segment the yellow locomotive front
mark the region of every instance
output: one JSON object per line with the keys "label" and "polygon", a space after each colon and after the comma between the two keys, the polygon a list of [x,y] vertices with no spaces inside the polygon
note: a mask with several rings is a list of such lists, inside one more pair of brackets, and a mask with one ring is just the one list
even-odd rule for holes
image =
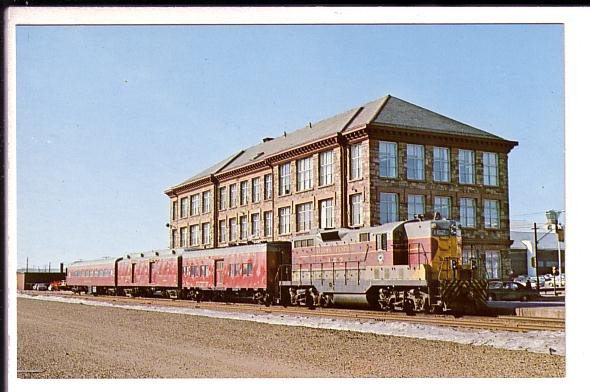
{"label": "yellow locomotive front", "polygon": [[487,293],[487,281],[480,279],[476,279],[471,263],[462,263],[462,246],[461,231],[457,222],[450,220],[431,220],[429,221],[411,221],[404,224],[408,240],[408,264],[412,266],[422,264],[428,264],[432,269],[429,280],[430,291],[439,306],[463,312],[476,312],[486,307]]}

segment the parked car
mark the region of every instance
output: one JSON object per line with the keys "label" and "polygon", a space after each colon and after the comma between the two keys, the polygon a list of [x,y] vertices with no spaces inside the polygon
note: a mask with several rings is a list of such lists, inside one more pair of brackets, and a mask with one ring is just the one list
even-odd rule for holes
{"label": "parked car", "polygon": [[527,288],[526,286],[518,282],[509,282],[496,281],[488,283],[488,299],[492,301],[497,300],[514,300],[527,301],[533,299],[539,298],[539,295],[536,290]]}

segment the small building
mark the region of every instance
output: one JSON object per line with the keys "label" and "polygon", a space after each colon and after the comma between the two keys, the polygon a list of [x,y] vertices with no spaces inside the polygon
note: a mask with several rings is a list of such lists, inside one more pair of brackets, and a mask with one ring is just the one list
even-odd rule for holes
{"label": "small building", "polygon": [[[523,275],[536,276],[536,268],[534,264],[534,237],[533,222],[529,222],[513,221],[511,225],[510,237],[513,242],[510,249],[510,257],[512,264],[513,276]],[[537,228],[537,254],[539,275],[550,274],[553,266],[559,270],[558,243],[558,235],[553,231],[548,230],[545,225],[539,224]],[[559,242],[559,250],[561,254],[561,272],[565,274],[565,243],[562,238]]]}
{"label": "small building", "polygon": [[37,283],[44,283],[48,285],[48,287],[51,282],[64,280],[66,278],[66,274],[63,269],[63,264],[60,264],[60,270],[53,272],[45,270],[34,270],[33,268],[17,270],[17,290],[29,290],[33,289],[33,285]]}

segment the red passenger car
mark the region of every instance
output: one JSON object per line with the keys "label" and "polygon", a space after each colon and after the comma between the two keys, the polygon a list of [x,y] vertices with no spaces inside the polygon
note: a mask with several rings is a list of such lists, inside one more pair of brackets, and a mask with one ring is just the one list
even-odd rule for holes
{"label": "red passenger car", "polygon": [[71,264],[67,269],[66,284],[75,292],[85,292],[99,294],[103,294],[116,289],[116,270],[117,262],[122,258],[103,258],[103,259],[84,261],[78,261]]}
{"label": "red passenger car", "polygon": [[175,250],[164,250],[135,254],[130,254],[119,260],[117,274],[117,285],[118,290],[133,295],[153,295],[156,291],[160,291],[163,296],[176,296],[181,284],[179,277],[181,265],[180,257]]}
{"label": "red passenger car", "polygon": [[276,279],[279,266],[290,262],[291,243],[287,242],[273,242],[250,245],[213,249],[186,251],[182,254],[182,287],[183,297],[198,299],[214,299],[237,300],[241,298],[254,298],[261,302],[267,302],[278,294],[278,283]]}

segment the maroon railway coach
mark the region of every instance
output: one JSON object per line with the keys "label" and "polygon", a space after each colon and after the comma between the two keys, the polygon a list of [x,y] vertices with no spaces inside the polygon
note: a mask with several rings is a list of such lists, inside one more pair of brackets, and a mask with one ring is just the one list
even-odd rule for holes
{"label": "maroon railway coach", "polygon": [[270,242],[250,245],[233,246],[222,248],[186,251],[182,252],[182,297],[196,299],[218,299],[232,301],[253,298],[261,303],[268,303],[278,295],[278,287],[277,274],[280,266],[289,264],[291,259],[291,242]]}
{"label": "maroon railway coach", "polygon": [[119,260],[117,264],[117,289],[118,293],[122,292],[129,295],[150,296],[159,291],[164,297],[175,296],[181,286],[180,275],[181,257],[176,250],[160,250],[134,254],[130,254]]}
{"label": "maroon railway coach", "polygon": [[102,258],[102,259],[82,261],[77,261],[71,264],[67,269],[66,280],[66,284],[73,292],[86,292],[98,294],[104,294],[110,291],[114,291],[116,287],[116,274],[117,262],[122,258]]}

